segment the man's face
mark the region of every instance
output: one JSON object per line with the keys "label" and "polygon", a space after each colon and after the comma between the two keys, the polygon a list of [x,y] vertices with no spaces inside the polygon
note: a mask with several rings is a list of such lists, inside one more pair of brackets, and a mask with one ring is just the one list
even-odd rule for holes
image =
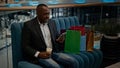
{"label": "man's face", "polygon": [[41,24],[42,23],[46,23],[47,22],[49,18],[50,12],[48,8],[49,7],[41,6],[43,7],[39,7],[37,11],[38,18]]}

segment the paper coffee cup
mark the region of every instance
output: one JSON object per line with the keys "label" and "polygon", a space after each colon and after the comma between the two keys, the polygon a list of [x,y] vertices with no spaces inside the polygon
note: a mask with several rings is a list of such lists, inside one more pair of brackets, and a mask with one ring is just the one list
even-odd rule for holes
{"label": "paper coffee cup", "polygon": [[47,50],[46,48],[47,52],[51,53],[52,52],[52,48],[47,48]]}

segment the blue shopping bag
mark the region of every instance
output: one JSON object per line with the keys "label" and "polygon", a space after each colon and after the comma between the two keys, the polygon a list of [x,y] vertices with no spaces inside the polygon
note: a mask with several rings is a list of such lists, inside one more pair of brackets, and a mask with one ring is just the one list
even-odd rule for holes
{"label": "blue shopping bag", "polygon": [[80,51],[86,51],[86,35],[83,35],[79,38],[81,39],[80,42]]}

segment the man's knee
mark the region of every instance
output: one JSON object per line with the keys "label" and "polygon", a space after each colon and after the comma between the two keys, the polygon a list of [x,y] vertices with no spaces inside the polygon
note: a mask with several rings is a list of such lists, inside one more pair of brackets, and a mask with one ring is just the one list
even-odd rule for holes
{"label": "man's knee", "polygon": [[28,61],[22,61],[18,63],[18,67],[21,68],[43,68],[41,66],[27,62]]}

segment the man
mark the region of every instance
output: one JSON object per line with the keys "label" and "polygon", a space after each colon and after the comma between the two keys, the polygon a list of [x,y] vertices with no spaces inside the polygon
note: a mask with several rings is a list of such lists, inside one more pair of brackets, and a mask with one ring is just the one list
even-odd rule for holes
{"label": "man", "polygon": [[[69,68],[79,68],[79,62],[77,60],[70,56],[64,53],[61,53],[59,49],[60,44],[58,43],[62,43],[64,40],[63,36],[58,36],[58,34],[56,28],[56,27],[53,21],[49,19],[50,11],[47,5],[43,4],[39,4],[36,9],[36,11],[37,17],[29,21],[25,22],[22,30],[22,43],[23,55],[25,59],[26,60],[27,60],[32,63],[39,64],[46,68],[60,68],[61,66],[62,65],[66,68],[66,67]],[[60,63],[61,65],[59,65]]]}

